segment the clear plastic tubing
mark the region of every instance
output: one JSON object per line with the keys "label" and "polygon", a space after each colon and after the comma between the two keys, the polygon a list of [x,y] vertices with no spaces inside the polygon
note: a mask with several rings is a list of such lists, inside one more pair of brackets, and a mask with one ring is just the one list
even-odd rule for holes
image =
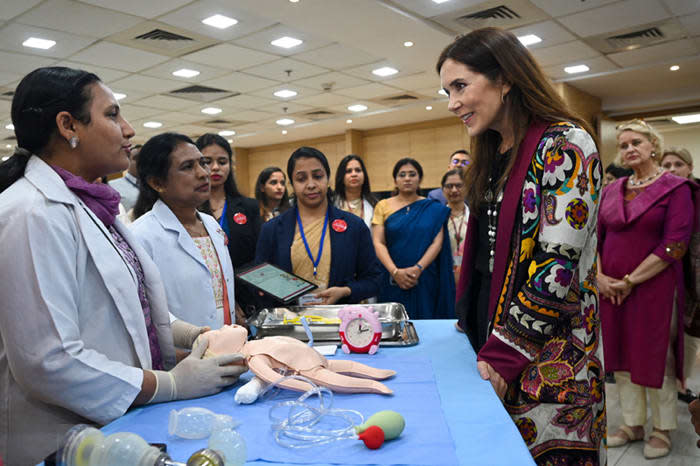
{"label": "clear plastic tubing", "polygon": [[199,407],[187,407],[178,411],[171,410],[169,418],[168,431],[171,436],[175,436],[187,439],[203,439],[209,437],[215,430],[230,429],[235,428],[237,424],[231,416],[225,415],[217,414],[207,409]]}

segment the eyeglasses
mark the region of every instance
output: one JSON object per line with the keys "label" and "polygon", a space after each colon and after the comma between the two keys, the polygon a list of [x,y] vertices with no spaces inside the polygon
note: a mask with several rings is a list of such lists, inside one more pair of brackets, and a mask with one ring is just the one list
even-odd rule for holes
{"label": "eyeglasses", "polygon": [[461,190],[464,186],[464,184],[462,183],[448,183],[444,185],[443,188],[449,191],[450,191],[453,189]]}
{"label": "eyeglasses", "polygon": [[464,167],[470,165],[471,161],[470,161],[466,159],[452,159],[451,162],[451,164],[456,166],[458,165]]}

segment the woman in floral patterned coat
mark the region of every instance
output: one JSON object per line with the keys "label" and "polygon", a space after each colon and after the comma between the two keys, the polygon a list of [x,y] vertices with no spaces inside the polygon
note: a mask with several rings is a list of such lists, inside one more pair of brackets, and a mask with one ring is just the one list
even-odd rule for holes
{"label": "woman in floral patterned coat", "polygon": [[595,281],[597,204],[602,175],[596,145],[587,124],[568,110],[528,51],[512,33],[488,27],[457,38],[441,55],[437,66],[443,87],[449,95],[449,110],[462,119],[471,137],[475,161],[467,176],[467,199],[472,211],[457,294],[458,327],[464,330],[478,355],[477,366],[482,377],[489,380],[511,416],[538,464],[606,464],[604,439],[606,422],[598,298]]}

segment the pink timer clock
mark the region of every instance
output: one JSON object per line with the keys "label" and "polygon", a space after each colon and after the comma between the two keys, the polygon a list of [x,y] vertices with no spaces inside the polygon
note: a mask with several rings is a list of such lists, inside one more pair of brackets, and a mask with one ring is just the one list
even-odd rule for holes
{"label": "pink timer clock", "polygon": [[353,352],[374,354],[378,349],[382,333],[382,327],[375,310],[368,307],[356,306],[349,306],[343,308],[338,312],[338,316],[341,321],[339,331],[342,344],[342,348],[345,353]]}

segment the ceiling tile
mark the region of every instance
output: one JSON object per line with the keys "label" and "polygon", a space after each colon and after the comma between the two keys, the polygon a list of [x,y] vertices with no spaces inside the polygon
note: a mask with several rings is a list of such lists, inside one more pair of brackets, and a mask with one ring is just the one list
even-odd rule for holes
{"label": "ceiling tile", "polygon": [[0,71],[14,73],[21,73],[23,76],[33,70],[40,67],[49,66],[56,62],[54,61],[56,60],[47,58],[28,55],[4,52],[0,51]]}
{"label": "ceiling tile", "polygon": [[140,100],[139,105],[150,107],[162,110],[181,110],[192,106],[192,102],[189,100],[173,97],[166,95],[155,95]]}
{"label": "ceiling tile", "polygon": [[529,0],[535,5],[553,17],[557,17],[574,13],[595,8],[618,1],[619,0],[597,0],[575,1],[549,0]]}
{"label": "ceiling tile", "polygon": [[664,7],[656,0],[626,0],[609,5],[559,18],[560,23],[581,37],[589,37],[630,27],[659,21],[669,16]]}
{"label": "ceiling tile", "polygon": [[267,87],[277,85],[278,81],[263,79],[259,77],[250,75],[243,73],[234,72],[215,79],[204,81],[201,84],[212,87],[243,93],[264,88]]}
{"label": "ceiling tile", "polygon": [[538,62],[543,67],[565,63],[568,64],[578,60],[593,58],[600,55],[597,51],[580,41],[573,41],[567,43],[545,48],[535,49],[531,51]]}
{"label": "ceiling tile", "polygon": [[[222,0],[200,0],[192,3],[178,10],[161,17],[159,21],[186,29],[224,41],[229,41],[260,30],[275,24],[274,20],[259,17],[242,8],[237,7],[237,2]],[[226,29],[219,29],[202,23],[201,21],[215,14],[219,14],[236,19],[238,23]]]}
{"label": "ceiling tile", "polygon": [[557,23],[553,21],[546,21],[517,28],[509,31],[518,36],[532,34],[536,35],[542,39],[542,42],[530,45],[527,48],[531,50],[534,49],[547,47],[568,42],[576,39],[576,37]]}
{"label": "ceiling tile", "polygon": [[152,117],[155,119],[161,118],[179,124],[189,124],[197,122],[202,120],[202,116],[206,116],[200,113],[195,114],[186,112],[178,111],[176,112],[170,112],[157,114]]}
{"label": "ceiling tile", "polygon": [[564,70],[565,65],[557,65],[543,68],[543,71],[552,79],[567,81],[567,79],[577,79],[581,77],[600,73],[618,70],[621,68],[605,57],[598,57],[575,62],[578,64],[586,64],[591,70],[584,73],[574,75],[566,73]]}
{"label": "ceiling tile", "polygon": [[181,57],[183,59],[216,67],[226,68],[232,70],[238,70],[249,67],[272,61],[280,57],[229,44],[222,43]]}
{"label": "ceiling tile", "polygon": [[298,104],[294,102],[278,102],[268,106],[261,107],[259,110],[271,113],[280,115],[296,113],[303,112],[307,112],[315,110],[315,107],[310,107],[312,106]]}
{"label": "ceiling tile", "polygon": [[[61,58],[65,58],[90,45],[95,39],[75,35],[64,32],[50,30],[34,26],[24,25],[16,23],[11,23],[0,30],[0,48],[4,50],[48,57]],[[56,41],[55,45],[49,49],[45,50],[26,47],[21,44],[30,37],[39,38]]]}
{"label": "ceiling tile", "polygon": [[169,57],[139,50],[133,48],[107,42],[99,42],[72,56],[70,61],[83,62],[89,64],[109,67],[132,72],[136,72],[156,65],[169,59]]}
{"label": "ceiling tile", "polygon": [[362,79],[342,73],[336,72],[329,73],[326,73],[315,76],[293,81],[292,83],[323,90],[328,89],[338,90],[370,83],[371,81],[364,79]]}
{"label": "ceiling tile", "polygon": [[690,56],[698,53],[698,49],[692,41],[685,39],[674,41],[629,51],[607,55],[612,61],[624,67],[631,67],[666,60],[677,57]]}
{"label": "ceiling tile", "polygon": [[394,95],[395,94],[403,93],[402,90],[391,87],[378,83],[372,83],[362,86],[335,91],[338,94],[351,97],[358,99],[373,99],[378,97]]}
{"label": "ceiling tile", "polygon": [[668,7],[674,15],[684,15],[700,11],[700,2],[696,0],[663,0]]}
{"label": "ceiling tile", "polygon": [[378,61],[379,57],[374,56],[357,49],[336,43],[320,48],[301,53],[295,55],[293,59],[336,70],[340,70]]}
{"label": "ceiling tile", "polygon": [[160,112],[159,110],[149,107],[140,106],[136,105],[125,104],[121,106],[121,112],[123,116],[133,124],[137,121],[157,114]]}
{"label": "ceiling tile", "polygon": [[336,105],[342,105],[347,104],[355,100],[346,96],[341,96],[336,94],[328,93],[324,93],[315,96],[299,99],[295,102],[314,107],[326,107]]}
{"label": "ceiling tile", "polygon": [[[364,79],[368,79],[372,81],[386,81],[413,74],[424,70],[413,67],[403,67],[399,66],[394,63],[385,60],[385,61],[376,62],[345,70],[343,72]],[[399,72],[391,76],[381,77],[373,74],[372,71],[382,67],[392,67]]]}
{"label": "ceiling tile", "polygon": [[108,84],[113,81],[120,79],[128,75],[129,73],[125,71],[115,70],[114,69],[87,64],[68,61],[63,61],[55,64],[55,66],[63,66],[71,68],[81,69],[96,74],[103,82]]}
{"label": "ceiling tile", "polygon": [[[251,110],[244,111],[238,111],[233,113],[232,116],[237,120],[256,122],[272,118],[276,115],[274,113]],[[282,118],[280,116],[275,118]]]}
{"label": "ceiling tile", "polygon": [[[329,70],[323,68],[293,60],[294,59],[285,58],[254,67],[245,69],[245,72],[265,78],[270,78],[282,81],[294,80],[316,75],[323,74]],[[292,72],[288,73],[289,69]]]}
{"label": "ceiling tile", "polygon": [[[330,41],[316,37],[307,32],[303,32],[283,24],[278,24],[265,29],[238,39],[232,42],[238,45],[245,47],[270,53],[286,56],[308,51],[329,45]],[[269,42],[283,37],[291,37],[303,41],[303,43],[287,49],[275,46]]]}
{"label": "ceiling tile", "polygon": [[4,86],[15,82],[20,80],[25,75],[11,72],[0,71],[0,86]]}
{"label": "ceiling tile", "polygon": [[483,0],[454,0],[445,2],[439,4],[431,1],[421,0],[401,0],[400,5],[401,7],[425,17],[432,17],[458,11],[463,9],[468,8],[483,2]]}
{"label": "ceiling tile", "polygon": [[111,86],[116,89],[123,89],[127,91],[132,90],[150,93],[166,93],[185,86],[187,85],[181,82],[135,74],[130,76],[113,82]]}
{"label": "ceiling tile", "polygon": [[120,0],[116,2],[113,0],[81,0],[82,2],[114,10],[149,19],[159,16],[178,8],[190,2],[192,0],[151,0],[147,1],[139,0]]}
{"label": "ceiling tile", "polygon": [[[678,18],[681,23],[686,29],[688,32],[697,36],[700,35],[700,13],[694,13],[696,14],[685,15]],[[697,4],[700,5],[700,0]]]}
{"label": "ceiling tile", "polygon": [[17,16],[33,7],[43,0],[3,0],[0,3],[0,20],[8,20]]}
{"label": "ceiling tile", "polygon": [[219,105],[236,109],[253,109],[268,105],[275,103],[275,100],[247,95],[239,95],[237,96],[230,97],[216,101],[217,105]]}
{"label": "ceiling tile", "polygon": [[415,90],[433,86],[435,87],[435,93],[440,87],[440,79],[436,72],[425,72],[385,81],[382,83],[406,90]]}
{"label": "ceiling tile", "polygon": [[19,17],[17,21],[23,24],[33,25],[90,37],[101,38],[130,27],[142,21],[142,19],[137,17],[120,13],[114,11],[83,4],[72,0],[52,0],[43,4]]}
{"label": "ceiling tile", "polygon": [[[249,93],[254,96],[259,96],[265,98],[269,98],[281,102],[290,102],[305,97],[319,94],[324,91],[320,89],[315,89],[304,87],[290,83],[277,85]],[[296,96],[289,98],[282,98],[274,96],[274,92],[284,89],[291,90],[297,92]]]}
{"label": "ceiling tile", "polygon": [[[174,59],[149,69],[141,71],[141,74],[157,77],[180,81],[187,83],[200,83],[204,81],[216,78],[230,73],[230,71],[224,69],[184,60],[178,59]],[[184,68],[199,71],[200,74],[191,78],[184,78],[175,76],[171,73]]]}

